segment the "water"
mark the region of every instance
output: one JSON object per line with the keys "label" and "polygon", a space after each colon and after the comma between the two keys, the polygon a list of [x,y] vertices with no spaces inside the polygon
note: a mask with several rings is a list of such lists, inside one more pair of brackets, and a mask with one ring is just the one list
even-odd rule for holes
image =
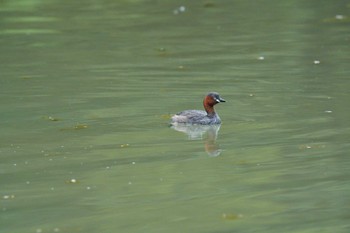
{"label": "water", "polygon": [[[1,2],[0,55],[1,134],[0,149],[0,200],[1,232],[272,232],[350,232],[349,140],[349,28],[350,7],[347,1],[190,1],[181,2],[171,1],[22,1]],[[227,101],[216,108],[223,122],[220,129],[188,136],[169,127],[169,115],[185,109],[200,109],[203,96],[210,91],[218,91]]]}

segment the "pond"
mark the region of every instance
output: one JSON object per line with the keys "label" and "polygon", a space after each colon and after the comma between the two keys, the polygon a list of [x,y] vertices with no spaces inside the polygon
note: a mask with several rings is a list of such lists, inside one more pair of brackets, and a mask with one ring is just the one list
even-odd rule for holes
{"label": "pond", "polygon": [[[21,233],[74,232],[202,232],[301,232],[350,232],[350,183],[349,66],[350,5],[348,1],[276,1],[154,1],[138,0],[68,1],[12,0],[1,2],[0,59],[1,130],[0,135],[0,194],[1,232]],[[217,91],[226,101],[215,106],[223,124],[216,127],[173,128],[169,124],[171,115],[186,109],[202,109],[203,97],[210,91]]]}

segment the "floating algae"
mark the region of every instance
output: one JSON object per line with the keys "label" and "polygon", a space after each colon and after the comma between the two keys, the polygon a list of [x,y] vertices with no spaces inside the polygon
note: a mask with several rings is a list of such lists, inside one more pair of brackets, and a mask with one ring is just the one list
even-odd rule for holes
{"label": "floating algae", "polygon": [[243,217],[243,215],[241,214],[227,213],[223,213],[222,216],[223,219],[226,220],[231,220],[231,221],[239,219]]}
{"label": "floating algae", "polygon": [[72,127],[64,128],[62,128],[61,131],[72,130],[78,130],[87,129],[88,127],[88,125],[86,124],[77,124]]}
{"label": "floating algae", "polygon": [[77,130],[84,129],[88,128],[88,125],[84,124],[78,124],[74,126],[74,129]]}

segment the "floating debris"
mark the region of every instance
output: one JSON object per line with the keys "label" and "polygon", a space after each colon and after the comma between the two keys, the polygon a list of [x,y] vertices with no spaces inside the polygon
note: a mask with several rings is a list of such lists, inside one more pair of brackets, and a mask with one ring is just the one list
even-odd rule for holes
{"label": "floating debris", "polygon": [[314,60],[314,62],[312,63],[316,64],[320,64],[320,61],[318,60]]}
{"label": "floating debris", "polygon": [[215,4],[212,2],[207,2],[203,4],[203,7],[208,8],[215,7]]}
{"label": "floating debris", "polygon": [[163,47],[159,47],[161,48],[157,48],[158,55],[161,56],[167,56],[168,55],[168,51]]}
{"label": "floating debris", "polygon": [[163,119],[167,119],[166,120],[170,119],[172,115],[170,114],[165,114],[161,115],[162,120]]}
{"label": "floating debris", "polygon": [[181,14],[179,13],[184,13],[186,11],[186,7],[185,6],[181,6],[173,10],[173,14],[176,15]]}
{"label": "floating debris", "polygon": [[67,184],[77,184],[78,183],[77,179],[73,178],[71,179],[66,181]]}
{"label": "floating debris", "polygon": [[42,117],[44,120],[53,121],[59,121],[62,119],[51,116],[44,116]]}
{"label": "floating debris", "polygon": [[83,129],[89,128],[88,127],[88,125],[84,124],[78,124],[74,126],[74,129],[78,130]]}
{"label": "floating debris", "polygon": [[39,78],[44,76],[42,75],[23,75],[19,77],[21,78],[19,79],[25,80],[29,80],[33,78]]}
{"label": "floating debris", "polygon": [[14,199],[15,197],[16,196],[12,194],[10,195],[5,195],[4,194],[3,199],[7,200],[10,199]]}
{"label": "floating debris", "polygon": [[243,217],[243,215],[241,214],[225,213],[223,213],[222,216],[223,219],[227,220],[231,220],[231,221],[239,219]]}
{"label": "floating debris", "polygon": [[87,129],[88,127],[88,125],[86,124],[76,124],[75,126],[67,128],[62,128],[61,131],[70,130],[78,130]]}
{"label": "floating debris", "polygon": [[343,15],[337,15],[336,14],[335,19],[340,20],[346,19],[345,18],[345,16]]}
{"label": "floating debris", "polygon": [[259,55],[258,60],[264,60],[266,58],[264,56],[260,56]]}
{"label": "floating debris", "polygon": [[299,149],[301,150],[316,149],[324,149],[326,146],[322,144],[312,144],[314,145],[306,144],[301,144],[303,145],[299,145]]}
{"label": "floating debris", "polygon": [[120,146],[121,148],[125,148],[130,146],[130,144],[126,144],[128,143],[124,144],[121,144]]}
{"label": "floating debris", "polygon": [[350,18],[344,15],[338,14],[333,17],[329,18],[327,18],[323,19],[323,22],[330,23],[337,23],[350,22]]}

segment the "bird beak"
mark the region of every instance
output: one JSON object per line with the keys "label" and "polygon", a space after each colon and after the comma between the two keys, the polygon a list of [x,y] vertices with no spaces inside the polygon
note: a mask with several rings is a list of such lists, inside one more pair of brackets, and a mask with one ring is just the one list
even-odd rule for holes
{"label": "bird beak", "polygon": [[215,101],[218,103],[222,102],[226,102],[223,98],[219,97],[217,100],[215,97]]}
{"label": "bird beak", "polygon": [[219,98],[219,102],[226,102],[226,100],[222,98]]}

